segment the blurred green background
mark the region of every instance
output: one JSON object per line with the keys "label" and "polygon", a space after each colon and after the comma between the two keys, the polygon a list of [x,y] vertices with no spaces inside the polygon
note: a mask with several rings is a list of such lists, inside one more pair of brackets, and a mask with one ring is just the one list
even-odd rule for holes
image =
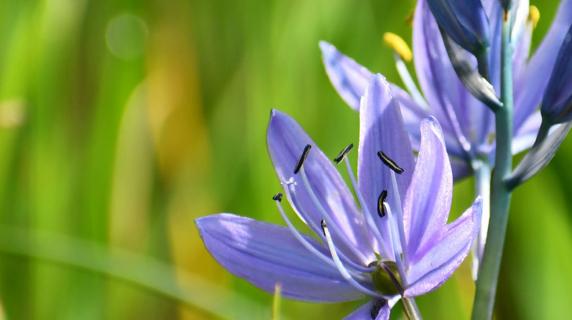
{"label": "blurred green background", "polygon": [[[232,276],[215,263],[203,247],[193,221],[199,216],[226,211],[274,222],[281,222],[270,197],[280,188],[265,149],[265,132],[270,108],[276,107],[293,115],[330,156],[357,139],[358,116],[339,99],[323,70],[317,41],[326,39],[363,64],[399,83],[390,50],[382,45],[381,35],[390,30],[411,40],[410,18],[415,1],[363,0],[144,0],[43,0],[3,0],[0,9],[0,319],[269,319],[273,297]],[[572,142],[567,141],[550,167],[515,194],[497,305],[498,319],[566,319],[569,315],[572,285],[572,185]],[[440,289],[417,300],[426,319],[465,319],[470,313],[473,289],[468,262]],[[322,305],[282,301],[282,314],[291,319],[337,319],[351,311],[358,303]],[[536,45],[548,28],[558,1],[534,1],[543,14],[534,37]],[[472,179],[458,184],[453,214],[458,214],[471,202]]]}

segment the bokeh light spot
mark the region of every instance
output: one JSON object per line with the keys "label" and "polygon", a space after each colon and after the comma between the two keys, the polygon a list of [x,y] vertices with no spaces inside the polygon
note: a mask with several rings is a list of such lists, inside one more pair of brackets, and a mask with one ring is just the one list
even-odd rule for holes
{"label": "bokeh light spot", "polygon": [[109,21],[106,32],[106,39],[107,47],[113,55],[121,59],[130,60],[140,57],[144,53],[148,31],[147,25],[143,19],[135,15],[126,13],[116,16]]}

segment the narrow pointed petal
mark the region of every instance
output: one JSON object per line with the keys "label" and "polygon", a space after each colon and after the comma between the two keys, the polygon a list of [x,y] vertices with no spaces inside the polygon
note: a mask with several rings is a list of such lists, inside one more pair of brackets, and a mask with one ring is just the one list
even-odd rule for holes
{"label": "narrow pointed petal", "polygon": [[383,76],[377,75],[372,81],[362,101],[362,109],[360,113],[360,133],[358,175],[359,186],[362,194],[371,205],[374,212],[377,205],[377,199],[381,191],[388,189],[391,182],[390,171],[381,161],[378,156],[379,151],[384,152],[405,171],[397,176],[397,180],[400,194],[405,194],[410,182],[415,163],[412,150],[407,133],[404,128],[400,108],[394,99],[389,85]]}
{"label": "narrow pointed petal", "polygon": [[[360,107],[360,101],[372,79],[373,75],[369,70],[362,66],[352,59],[344,55],[340,52],[332,45],[326,42],[322,41],[320,46],[326,71],[334,87],[347,104],[353,109],[358,111]],[[393,84],[390,84],[393,96],[403,107],[402,111],[405,124],[409,131],[414,145],[419,143],[417,131],[421,120],[429,116],[425,110],[405,91]]]}
{"label": "narrow pointed petal", "polygon": [[352,59],[344,55],[340,52],[332,45],[326,42],[322,41],[320,45],[323,57],[323,61],[330,80],[340,95],[349,106],[356,111],[359,110],[361,96],[363,95],[372,77],[372,73],[364,67],[360,65]]}
{"label": "narrow pointed petal", "polygon": [[452,199],[452,173],[441,130],[437,122],[433,119],[423,121],[421,127],[421,145],[413,177],[404,201],[404,225],[407,242],[408,254],[414,255],[430,246],[439,235],[440,231],[445,225],[447,221]]}
{"label": "narrow pointed petal", "polygon": [[541,109],[542,116],[554,124],[566,122],[572,120],[572,31],[572,25],[571,25],[561,47],[546,91],[543,100]]}
{"label": "narrow pointed petal", "polygon": [[[274,290],[276,282],[282,285],[282,296],[299,300],[321,302],[332,302],[356,300],[363,296],[343,280],[339,274],[334,268],[318,259],[302,246],[292,235],[287,228],[277,226],[230,214],[218,214],[195,220],[201,236],[208,250],[218,262],[236,276],[243,278],[258,287],[270,293]],[[311,238],[306,237],[307,241],[320,248],[319,244]]]}
{"label": "narrow pointed petal", "polygon": [[[335,244],[339,244],[341,251],[355,259],[356,263],[366,265],[373,259],[371,251],[372,241],[365,232],[363,217],[356,206],[353,196],[343,179],[330,160],[316,145],[295,120],[283,113],[273,110],[271,117],[267,135],[268,149],[278,176],[294,209],[303,217],[316,234],[322,235],[320,224],[321,220],[327,218]],[[294,173],[306,144],[313,146],[303,164],[311,189],[307,188],[301,173]],[[318,198],[318,204],[314,201],[312,193]]]}
{"label": "narrow pointed petal", "polygon": [[[525,21],[521,22],[517,22],[520,26],[518,31],[513,31],[513,37],[515,44],[513,49],[514,55],[513,61],[514,79],[514,93],[516,97],[520,96],[523,92],[525,81],[525,74],[531,46],[532,35],[534,27],[532,22],[528,19],[529,10],[526,11],[527,16]],[[527,1],[522,1],[524,6],[526,2],[527,10],[529,6]]]}
{"label": "narrow pointed petal", "polygon": [[[437,118],[447,138],[449,136],[455,139],[447,139],[447,146],[449,151],[456,149],[462,151],[464,155],[471,148],[471,144],[479,144],[484,141],[492,128],[492,112],[485,106],[471,95],[459,79],[451,63],[438,27],[428,7],[426,0],[420,0],[417,5],[414,22],[413,45],[416,72],[421,86],[433,114]],[[466,59],[475,59],[468,55]]]}
{"label": "narrow pointed petal", "polygon": [[387,302],[377,301],[370,301],[360,307],[352,313],[344,318],[344,320],[389,320],[390,312],[390,308]]}
{"label": "narrow pointed petal", "polygon": [[523,75],[523,88],[520,90],[521,94],[516,97],[515,114],[515,126],[518,127],[539,105],[547,87],[550,76],[560,48],[566,35],[568,29],[572,23],[572,0],[561,0],[559,9],[550,29],[539,47],[534,54],[527,66],[527,68]]}
{"label": "narrow pointed petal", "polygon": [[572,122],[568,122],[568,123],[556,126],[551,132],[544,142],[530,150],[517,166],[509,180],[510,186],[515,187],[523,183],[534,176],[550,163],[556,154],[561,144],[567,136],[572,126]]}
{"label": "narrow pointed petal", "polygon": [[465,50],[452,41],[448,35],[442,33],[442,36],[448,56],[457,75],[468,91],[476,98],[488,106],[500,107],[502,104],[497,96],[494,88],[492,84],[480,74],[476,66],[473,66],[472,60],[469,60]]}
{"label": "narrow pointed petal", "polygon": [[[389,241],[387,230],[387,219],[378,216],[378,202],[380,195],[384,190],[389,193],[388,198],[393,201],[398,194],[405,194],[410,183],[414,165],[413,151],[410,145],[408,134],[405,130],[399,106],[393,98],[390,88],[386,80],[381,75],[377,75],[373,79],[362,100],[360,116],[360,140],[358,154],[358,179],[359,189],[367,206],[367,211],[378,224],[384,241]],[[391,177],[391,171],[380,159],[378,154],[381,150],[405,171],[397,176],[398,190],[393,189]],[[393,257],[393,252],[380,252],[386,258]]]}
{"label": "narrow pointed petal", "polygon": [[524,122],[518,130],[516,130],[514,135],[513,140],[512,150],[513,154],[517,154],[521,152],[530,148],[533,144],[540,127],[542,120],[540,113],[540,111],[536,111]]}
{"label": "narrow pointed petal", "polygon": [[484,9],[480,0],[465,0],[461,1],[451,0],[427,0],[432,13],[438,23],[451,38],[458,44],[466,50],[475,54],[481,53],[489,44],[489,37],[488,20]]}
{"label": "narrow pointed petal", "polygon": [[445,282],[454,272],[460,265],[469,253],[473,241],[478,233],[480,226],[479,222],[482,210],[482,203],[479,197],[475,202],[465,213],[443,229],[439,238],[434,240],[433,245],[424,252],[421,252],[411,258],[410,264],[411,266],[407,274],[407,278],[408,284],[404,294],[408,297],[412,297],[424,294],[433,290]]}

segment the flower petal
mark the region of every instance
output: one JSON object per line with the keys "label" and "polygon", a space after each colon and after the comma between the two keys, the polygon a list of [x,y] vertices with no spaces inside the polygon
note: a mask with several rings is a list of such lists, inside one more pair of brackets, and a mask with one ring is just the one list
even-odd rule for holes
{"label": "flower petal", "polygon": [[[492,115],[489,109],[473,97],[462,84],[451,64],[438,27],[425,0],[419,0],[415,14],[413,40],[413,46],[415,61],[415,66],[420,85],[435,117],[438,119],[445,133],[455,138],[455,140],[447,140],[448,149],[470,150],[472,144],[478,145],[484,141],[492,127]],[[467,53],[469,61],[474,59]]]}
{"label": "flower petal", "polygon": [[[362,66],[352,59],[344,55],[340,52],[332,45],[326,42],[322,41],[320,45],[326,70],[331,82],[345,102],[354,110],[359,111],[361,99],[374,76],[369,70]],[[390,84],[391,90],[394,98],[401,104],[404,121],[407,128],[411,136],[414,146],[419,143],[418,128],[421,120],[430,115],[405,91],[394,84]]]}
{"label": "flower petal", "polygon": [[570,80],[572,76],[572,25],[571,25],[561,47],[547,88],[544,95],[541,108],[542,116],[551,123],[563,123],[572,120],[572,83]]}
{"label": "flower petal", "polygon": [[410,297],[421,295],[431,291],[446,281],[459,266],[468,254],[472,244],[480,228],[480,217],[482,209],[482,202],[479,197],[472,206],[465,213],[452,223],[446,226],[442,232],[441,236],[435,240],[431,247],[424,252],[412,257],[409,262],[410,266],[406,277],[408,282],[404,295]]}
{"label": "flower petal", "polygon": [[489,40],[489,26],[487,17],[484,9],[481,0],[465,0],[461,1],[451,0],[427,0],[432,13],[435,18],[441,27],[455,42],[466,50],[475,54],[481,51],[488,46]]}
{"label": "flower petal", "polygon": [[523,87],[520,91],[521,94],[516,96],[515,113],[515,127],[519,127],[538,106],[540,103],[549,81],[552,70],[561,46],[567,31],[572,23],[572,0],[562,0],[556,16],[549,31],[531,59],[524,74]]}
{"label": "flower petal", "polygon": [[[367,212],[372,215],[372,219],[378,223],[383,241],[389,243],[387,228],[387,219],[378,217],[378,199],[383,190],[389,191],[389,197],[393,200],[395,193],[404,194],[410,183],[414,165],[413,153],[407,132],[405,130],[399,106],[393,98],[388,82],[381,75],[377,75],[373,79],[362,100],[360,115],[360,140],[358,154],[358,178],[359,190],[368,208]],[[386,167],[379,158],[378,154],[381,150],[405,171],[397,176],[398,190],[392,190],[391,170]],[[393,258],[394,254],[381,245],[383,258]]]}
{"label": "flower petal", "polygon": [[[344,253],[357,263],[365,265],[373,260],[372,241],[365,232],[363,217],[356,206],[353,196],[343,179],[332,163],[315,144],[295,120],[283,113],[273,109],[267,134],[268,148],[278,176],[294,209],[304,219],[317,235],[322,236],[320,223],[322,219],[326,219],[334,241]],[[311,145],[312,148],[304,162],[304,171],[307,176],[310,188],[307,188],[301,172],[295,175],[294,171],[306,145]],[[318,204],[314,199],[315,194]]]}
{"label": "flower petal", "polygon": [[407,255],[414,255],[430,245],[435,238],[439,236],[441,230],[447,221],[452,199],[452,173],[441,130],[438,123],[433,119],[422,121],[421,130],[421,145],[418,158],[412,180],[404,201],[404,225],[407,242]]}
{"label": "flower petal", "polygon": [[383,301],[370,301],[360,307],[349,315],[344,318],[344,320],[389,320],[390,312],[390,308],[387,302]]}
{"label": "flower petal", "polygon": [[326,42],[322,41],[320,45],[323,57],[323,61],[330,80],[340,95],[349,106],[356,111],[359,110],[361,96],[363,95],[369,83],[372,76],[371,72],[364,67],[360,65],[352,59],[344,55],[340,52],[332,45]]}
{"label": "flower petal", "polygon": [[550,163],[556,154],[561,144],[567,136],[572,127],[572,121],[561,125],[556,125],[551,129],[548,137],[540,144],[532,148],[525,156],[518,165],[509,179],[511,187],[515,187],[523,183],[534,176]]}
{"label": "flower petal", "polygon": [[521,152],[530,148],[533,144],[537,134],[539,130],[542,119],[540,111],[536,111],[526,120],[516,132],[513,138],[512,150],[513,154],[517,154]]}
{"label": "flower petal", "polygon": [[[233,274],[246,280],[266,291],[272,293],[276,283],[282,284],[282,293],[285,297],[300,300],[322,302],[332,302],[356,300],[364,296],[344,281],[336,269],[324,263],[304,248],[286,228],[261,222],[251,219],[230,214],[218,214],[197,219],[196,223],[206,247],[216,260]],[[320,248],[318,242],[306,236],[307,241]]]}
{"label": "flower petal", "polygon": [[391,181],[389,171],[381,162],[377,153],[381,150],[405,170],[397,179],[400,194],[405,194],[410,182],[415,163],[411,146],[403,122],[399,105],[393,98],[391,90],[385,78],[377,74],[373,79],[362,101],[362,109],[360,113],[360,134],[358,176],[359,186],[363,196],[370,202],[374,212],[377,205],[377,199],[382,190],[387,190]]}

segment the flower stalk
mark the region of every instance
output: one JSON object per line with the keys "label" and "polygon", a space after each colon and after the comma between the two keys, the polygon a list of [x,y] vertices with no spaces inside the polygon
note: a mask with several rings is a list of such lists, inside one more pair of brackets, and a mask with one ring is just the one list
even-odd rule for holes
{"label": "flower stalk", "polygon": [[402,301],[403,301],[404,311],[406,315],[409,320],[421,320],[422,318],[419,310],[414,298],[406,298],[404,297]]}
{"label": "flower stalk", "polygon": [[506,182],[512,171],[512,154],[511,150],[513,127],[513,107],[514,103],[513,94],[512,59],[511,34],[510,11],[505,11],[503,20],[501,57],[502,61],[501,80],[501,99],[504,107],[498,109],[495,113],[496,137],[495,172],[493,176],[491,199],[491,214],[487,238],[482,263],[479,270],[472,316],[472,320],[492,319],[498,279],[506,234],[511,196],[511,190]]}

